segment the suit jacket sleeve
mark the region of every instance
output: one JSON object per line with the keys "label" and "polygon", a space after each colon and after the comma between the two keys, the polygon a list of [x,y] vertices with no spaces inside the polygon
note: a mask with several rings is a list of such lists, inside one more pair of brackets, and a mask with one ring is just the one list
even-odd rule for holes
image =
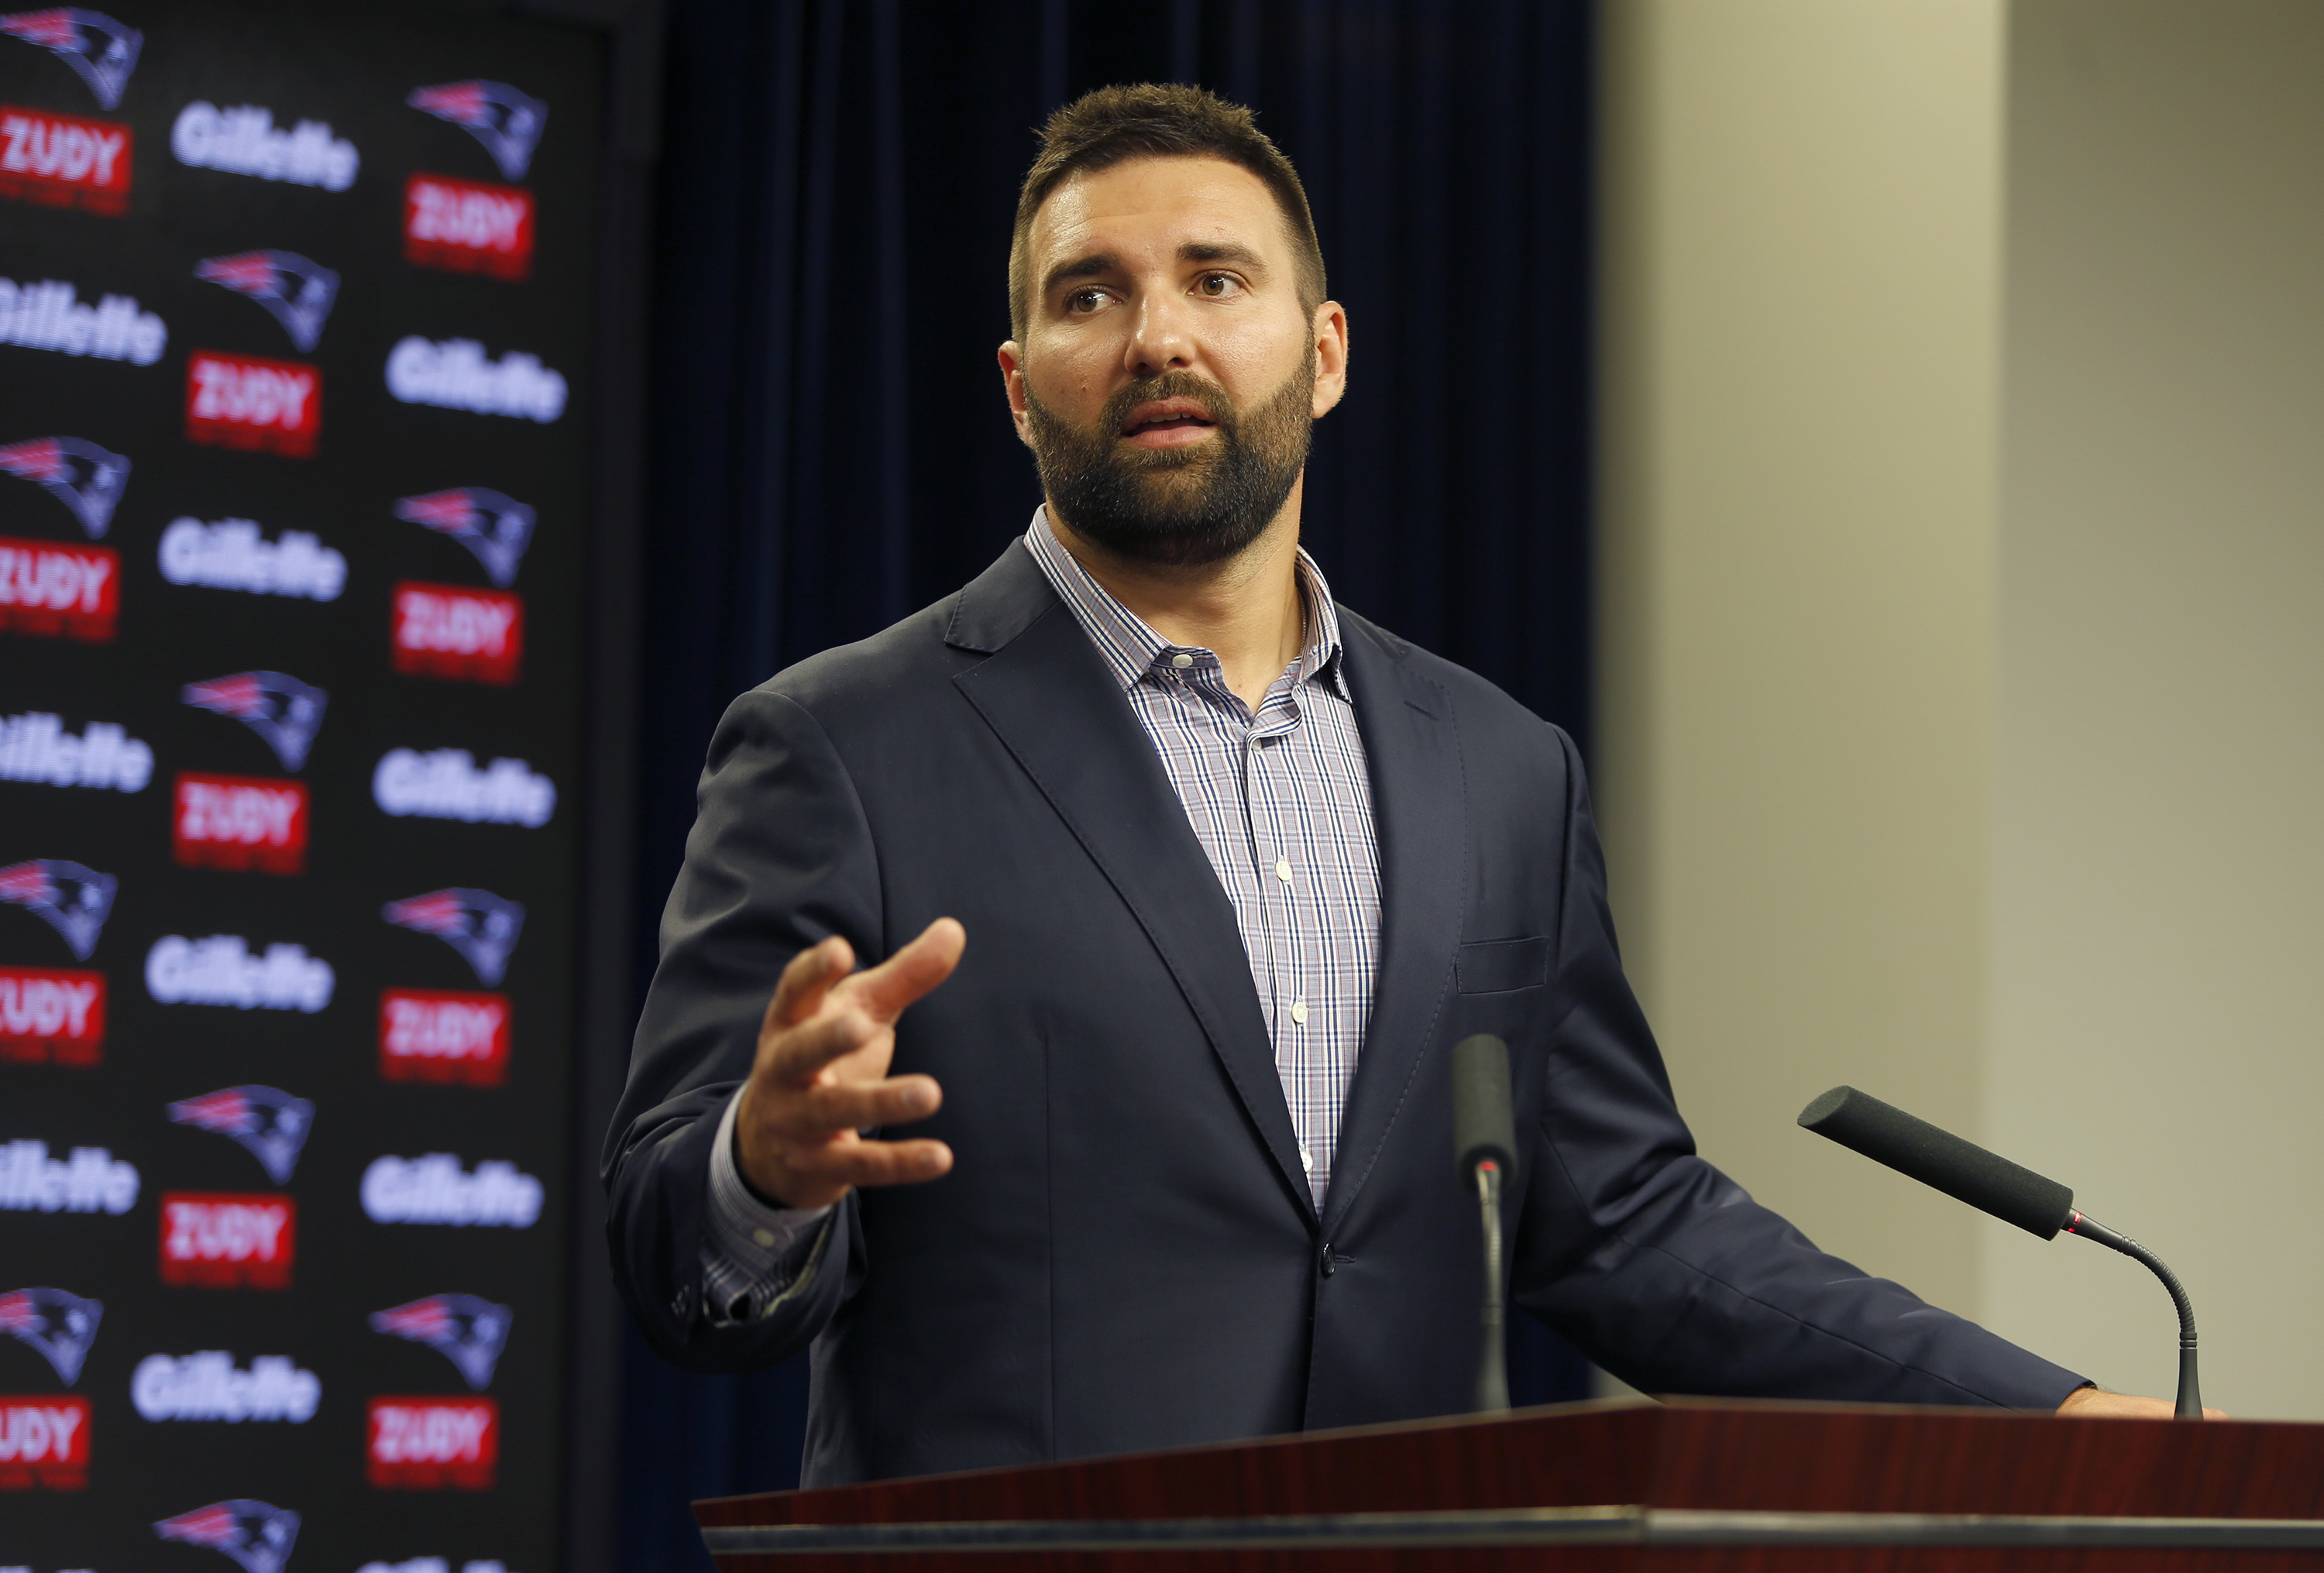
{"label": "suit jacket sleeve", "polygon": [[698,792],[698,815],[661,924],[660,958],[634,1040],[630,1075],[604,1157],[613,1266],[622,1294],[651,1346],[671,1360],[695,1369],[742,1369],[776,1363],[799,1351],[825,1326],[861,1276],[863,1243],[852,1193],[841,1206],[811,1278],[762,1318],[715,1326],[702,1301],[711,1150],[726,1102],[751,1070],[761,1018],[782,970],[797,952],[835,933],[846,936],[865,966],[879,961],[883,946],[878,869],[869,826],[845,768],[815,718],[791,698],[761,687],[734,701],[716,729]]}
{"label": "suit jacket sleeve", "polygon": [[1626,1381],[1647,1392],[2053,1409],[2083,1379],[1815,1247],[1805,1237],[1696,1154],[1647,1026],[1622,975],[1606,897],[1606,876],[1578,756],[1560,733],[1567,767],[1563,894],[1554,981],[1567,1009],[1550,1040],[1548,1076],[1517,1237],[1513,1296]]}

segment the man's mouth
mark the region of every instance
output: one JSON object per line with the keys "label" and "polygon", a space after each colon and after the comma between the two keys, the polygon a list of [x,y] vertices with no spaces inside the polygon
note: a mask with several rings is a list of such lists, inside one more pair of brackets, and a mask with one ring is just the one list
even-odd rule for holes
{"label": "man's mouth", "polygon": [[1217,424],[1201,402],[1185,397],[1145,401],[1132,408],[1122,426],[1120,435],[1125,439],[1144,446],[1165,446],[1196,440]]}

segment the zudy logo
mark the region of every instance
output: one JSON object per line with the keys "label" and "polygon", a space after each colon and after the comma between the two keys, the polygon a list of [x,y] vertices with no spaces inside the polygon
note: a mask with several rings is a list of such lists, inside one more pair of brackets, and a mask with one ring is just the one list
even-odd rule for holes
{"label": "zudy logo", "polygon": [[106,1032],[106,980],[102,972],[14,966],[0,966],[0,1060],[84,1068],[98,1064]]}
{"label": "zudy logo", "polygon": [[10,106],[0,106],[0,197],[58,207],[76,206],[97,214],[116,216],[125,212],[132,181],[132,130],[125,124]]}

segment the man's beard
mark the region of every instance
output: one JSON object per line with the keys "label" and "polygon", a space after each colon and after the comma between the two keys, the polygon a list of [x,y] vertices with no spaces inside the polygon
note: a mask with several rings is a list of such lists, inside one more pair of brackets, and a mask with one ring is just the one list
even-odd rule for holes
{"label": "man's beard", "polygon": [[[1038,470],[1049,500],[1069,528],[1120,558],[1159,566],[1202,566],[1231,558],[1255,541],[1281,510],[1306,462],[1313,423],[1312,395],[1315,372],[1312,355],[1247,417],[1236,410],[1218,385],[1184,372],[1168,372],[1129,385],[1110,399],[1091,429],[1076,429],[1027,393],[1027,405]],[[1182,398],[1197,401],[1215,426],[1213,437],[1185,446],[1148,449],[1123,441],[1121,428],[1133,407],[1149,400]]]}

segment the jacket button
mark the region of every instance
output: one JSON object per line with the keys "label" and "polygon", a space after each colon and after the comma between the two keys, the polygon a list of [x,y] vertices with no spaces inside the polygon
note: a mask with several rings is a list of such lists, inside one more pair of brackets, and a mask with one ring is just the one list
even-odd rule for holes
{"label": "jacket button", "polygon": [[1336,1263],[1331,1244],[1327,1243],[1323,1246],[1320,1257],[1320,1271],[1323,1277],[1329,1278],[1336,1272]]}

